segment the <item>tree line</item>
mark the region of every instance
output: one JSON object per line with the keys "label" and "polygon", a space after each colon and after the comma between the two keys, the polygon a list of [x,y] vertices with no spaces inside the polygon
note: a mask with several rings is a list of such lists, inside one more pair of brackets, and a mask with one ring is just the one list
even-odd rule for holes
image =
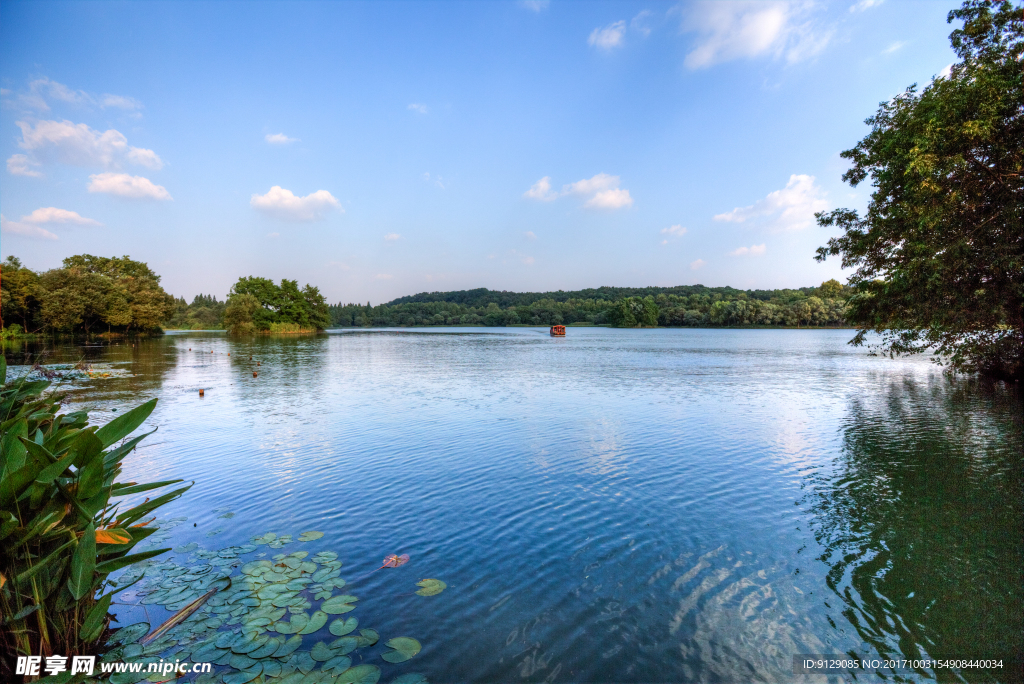
{"label": "tree line", "polygon": [[610,325],[620,327],[835,326],[845,326],[844,310],[849,290],[833,279],[814,288],[744,291],[729,287],[711,288],[701,285],[666,288],[601,288],[570,292],[540,293],[520,293],[482,289],[465,291],[425,293],[397,299],[377,306],[339,303],[329,307],[332,327],[385,327],[419,325],[483,325],[487,326],[579,324]]}

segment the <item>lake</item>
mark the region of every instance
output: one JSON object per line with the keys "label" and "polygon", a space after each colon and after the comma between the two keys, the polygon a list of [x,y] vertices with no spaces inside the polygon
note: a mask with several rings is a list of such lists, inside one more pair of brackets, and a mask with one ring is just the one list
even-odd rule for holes
{"label": "lake", "polygon": [[[162,519],[180,518],[163,545],[223,548],[263,535],[323,531],[324,537],[301,547],[337,551],[364,623],[382,636],[415,636],[424,648],[403,671],[376,658],[386,683],[400,672],[417,671],[433,682],[701,682],[812,681],[792,674],[794,654],[845,654],[865,658],[1004,658],[1003,674],[961,670],[966,681],[1011,681],[1022,676],[1008,660],[1021,656],[1024,550],[1022,397],[1015,387],[947,377],[925,358],[890,360],[847,345],[850,330],[745,330],[569,328],[563,340],[531,327],[332,331],[322,335],[232,339],[217,333],[175,333],[132,345],[49,347],[46,363],[86,361],[112,375],[70,385],[70,401],[102,422],[153,396],[161,401],[146,425],[159,428],[125,463],[125,478],[142,482],[179,478],[197,483],[185,496],[160,510]],[[124,622],[162,617],[154,606],[119,605]],[[902,671],[906,680],[961,681],[951,670]],[[427,599],[412,593],[421,578],[440,578],[448,589]],[[392,553],[410,555],[409,564],[368,574]],[[6,346],[9,364],[42,347]],[[858,682],[893,677],[885,667],[858,675]]]}

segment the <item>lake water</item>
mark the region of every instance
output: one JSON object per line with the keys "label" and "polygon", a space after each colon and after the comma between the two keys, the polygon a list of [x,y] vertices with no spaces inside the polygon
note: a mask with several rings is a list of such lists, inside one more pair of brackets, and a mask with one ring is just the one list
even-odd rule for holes
{"label": "lake water", "polygon": [[[185,496],[161,510],[162,517],[188,517],[170,532],[169,547],[194,541],[213,550],[261,535],[320,530],[326,535],[304,548],[336,550],[350,580],[377,568],[388,553],[410,554],[408,565],[379,571],[353,585],[362,622],[389,636],[412,635],[424,645],[413,668],[433,682],[683,682],[812,681],[793,674],[793,654],[846,654],[861,657],[1002,657],[1008,664],[998,681],[1016,680],[1008,659],[1021,656],[1024,551],[1022,394],[1011,386],[947,378],[925,359],[889,360],[846,345],[847,330],[622,330],[571,327],[564,339],[551,338],[545,330],[470,328],[334,332],[318,336],[230,339],[222,334],[173,334],[132,345],[50,348],[47,363],[84,359],[116,376],[75,383],[70,399],[102,421],[153,396],[161,399],[148,424],[159,429],[124,465],[127,479],[146,481],[180,478],[197,482]],[[410,594],[419,578],[441,578],[449,588],[431,599]],[[959,681],[950,670],[902,672],[906,680]],[[40,348],[7,347],[9,363]],[[130,623],[144,607],[119,606],[119,614]],[[894,676],[884,669],[858,675],[858,682]],[[991,681],[989,675],[963,670],[967,681]],[[395,675],[379,658],[386,683]]]}

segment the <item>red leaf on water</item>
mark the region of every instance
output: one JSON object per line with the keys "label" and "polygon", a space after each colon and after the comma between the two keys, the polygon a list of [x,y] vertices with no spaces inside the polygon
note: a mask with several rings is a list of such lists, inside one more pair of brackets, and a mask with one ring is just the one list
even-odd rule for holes
{"label": "red leaf on water", "polygon": [[410,560],[409,554],[395,555],[393,554],[386,557],[383,562],[382,568],[388,567],[392,568],[397,567],[406,563]]}

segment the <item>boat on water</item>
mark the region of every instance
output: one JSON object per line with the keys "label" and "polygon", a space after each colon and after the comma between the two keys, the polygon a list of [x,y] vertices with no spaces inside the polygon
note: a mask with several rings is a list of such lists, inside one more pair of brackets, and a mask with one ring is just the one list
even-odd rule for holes
{"label": "boat on water", "polygon": [[550,328],[550,336],[559,336],[564,337],[566,333],[565,330],[565,326],[561,325],[555,325]]}

